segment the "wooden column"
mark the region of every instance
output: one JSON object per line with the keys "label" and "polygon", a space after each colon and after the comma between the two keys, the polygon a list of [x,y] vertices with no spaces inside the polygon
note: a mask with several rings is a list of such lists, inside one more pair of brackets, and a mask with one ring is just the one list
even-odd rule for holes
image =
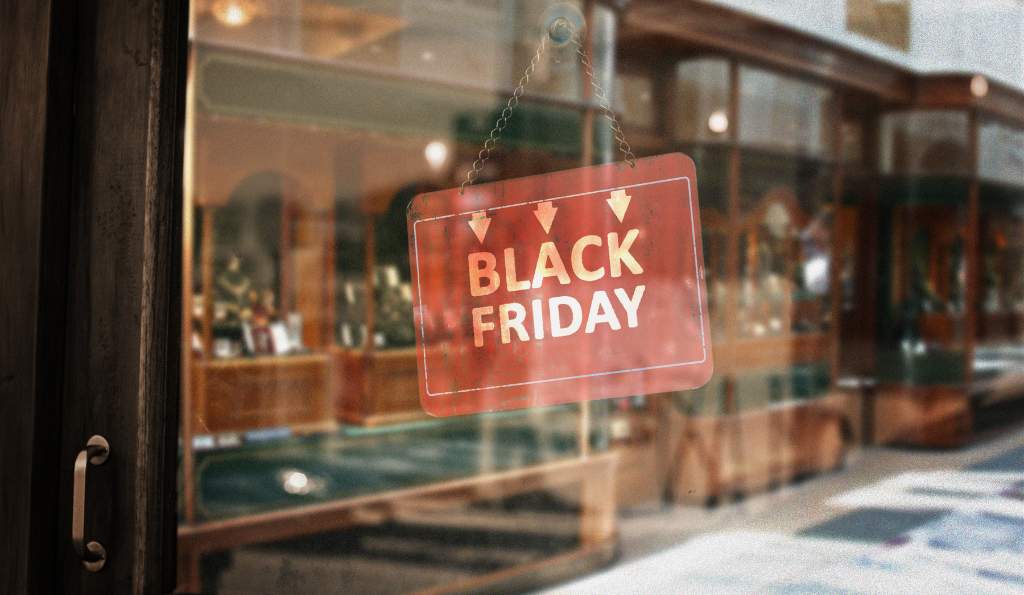
{"label": "wooden column", "polygon": [[969,182],[965,236],[966,240],[966,271],[964,309],[964,326],[965,390],[969,393],[973,377],[973,368],[975,345],[977,341],[979,286],[981,280],[980,269],[979,212],[980,188],[978,167],[979,133],[978,112],[971,108],[968,112],[968,160]]}
{"label": "wooden column", "polygon": [[733,412],[736,406],[734,393],[735,385],[732,375],[731,356],[735,349],[735,344],[739,337],[739,330],[737,326],[741,281],[739,277],[739,261],[744,256],[739,253],[739,236],[741,228],[739,223],[742,219],[740,194],[741,190],[741,155],[739,143],[740,83],[738,60],[729,59],[729,103],[728,108],[729,130],[728,138],[729,152],[727,198],[728,217],[730,222],[727,240],[727,259],[726,276],[727,298],[725,302],[725,339],[727,346],[727,364],[725,368],[727,387],[727,397],[725,405],[725,412]]}
{"label": "wooden column", "polygon": [[296,207],[295,203],[297,199],[293,181],[282,179],[280,245],[280,272],[278,292],[279,297],[278,308],[281,313],[292,311],[295,307],[295,293],[292,254],[294,247],[293,229]]}
{"label": "wooden column", "polygon": [[838,91],[834,91],[833,120],[833,139],[832,149],[835,165],[832,174],[831,186],[832,198],[832,218],[830,270],[829,284],[831,301],[830,306],[831,312],[830,345],[831,349],[830,374],[833,389],[841,372],[841,354],[843,346],[842,327],[842,298],[841,267],[844,261],[839,240],[842,234],[840,213],[842,208],[845,168],[843,156],[843,97]]}
{"label": "wooden column", "polygon": [[[365,291],[365,313],[366,335],[363,346],[363,354],[364,358],[371,356],[375,349],[374,335],[375,331],[375,304],[376,300],[374,295],[375,285],[376,249],[376,213],[367,213],[365,219],[365,271],[364,275]],[[364,359],[364,366],[368,365],[369,359]]]}
{"label": "wooden column", "polygon": [[[618,475],[615,471],[617,459],[609,460],[606,471],[602,474],[600,467],[595,467],[596,473],[587,469],[583,472],[580,502],[581,513],[580,526],[580,541],[583,546],[596,546],[609,541],[614,537],[616,528],[616,479]],[[601,454],[590,460],[602,461]]]}
{"label": "wooden column", "polygon": [[201,263],[203,310],[203,327],[202,331],[203,357],[208,360],[213,358],[213,340],[212,335],[214,288],[214,224],[217,208],[210,207],[203,210],[203,215],[200,253]]}
{"label": "wooden column", "polygon": [[[182,204],[182,254],[181,297],[182,305],[181,328],[181,403],[179,436],[181,440],[182,460],[182,496],[184,500],[184,515],[186,524],[193,522],[195,509],[194,480],[195,466],[193,443],[193,384],[195,356],[192,343],[193,328],[195,245],[195,215],[196,209],[192,174],[193,170],[195,132],[194,111],[186,110]],[[187,80],[186,105],[194,105],[194,92],[195,52],[189,52],[186,80]],[[210,310],[212,304],[204,303],[203,332],[200,339],[203,348],[208,350],[208,338],[206,330],[209,326],[205,312]],[[201,267],[205,282],[206,267]]]}
{"label": "wooden column", "polygon": [[857,336],[865,347],[859,351],[859,356],[868,360],[860,363],[858,370],[861,374],[874,375],[877,357],[877,282],[879,234],[878,224],[880,213],[880,176],[879,150],[880,136],[879,131],[880,119],[877,111],[872,111],[864,125],[863,158],[864,171],[870,176],[870,180],[865,204],[859,209],[861,222],[864,228],[858,235],[858,291],[856,295],[858,302],[858,312],[863,314],[863,323]]}
{"label": "wooden column", "polygon": [[337,344],[337,335],[335,331],[336,309],[336,223],[335,219],[336,215],[333,205],[333,201],[329,201],[330,207],[324,213],[324,231],[323,246],[325,277],[323,300],[323,328],[322,333],[324,349]]}
{"label": "wooden column", "polygon": [[73,183],[72,143],[74,64],[77,38],[73,26],[80,6],[43,0],[13,0],[0,3],[0,253],[0,436],[0,473],[5,485],[0,490],[0,560],[0,591],[7,593],[58,593],[61,576],[55,569],[56,552],[68,548],[66,534],[58,532],[59,517],[67,512],[57,498],[61,478],[60,463],[74,454],[72,445],[60,443],[62,374],[65,341],[69,232],[78,211],[70,191]]}

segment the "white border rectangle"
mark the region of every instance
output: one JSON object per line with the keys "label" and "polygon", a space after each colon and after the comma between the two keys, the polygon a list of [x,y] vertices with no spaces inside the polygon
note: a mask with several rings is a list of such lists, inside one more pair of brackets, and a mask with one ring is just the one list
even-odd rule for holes
{"label": "white border rectangle", "polygon": [[[419,300],[420,328],[425,386],[427,395],[431,397],[493,389],[507,388],[601,376],[613,375],[657,369],[701,364],[707,361],[707,347],[704,329],[705,323],[701,287],[703,276],[697,251],[692,186],[689,176],[677,177],[591,191],[549,198],[545,198],[500,206],[426,218],[413,222],[413,237],[417,283],[417,296]],[[674,182],[681,180],[686,180],[695,270],[698,276],[695,285],[697,302],[699,311],[702,359],[636,368],[614,370],[496,385],[478,387],[433,393],[429,387],[429,372],[427,364],[421,277],[420,271],[417,226],[422,223],[447,219],[483,211],[492,211],[591,195],[652,185]]]}

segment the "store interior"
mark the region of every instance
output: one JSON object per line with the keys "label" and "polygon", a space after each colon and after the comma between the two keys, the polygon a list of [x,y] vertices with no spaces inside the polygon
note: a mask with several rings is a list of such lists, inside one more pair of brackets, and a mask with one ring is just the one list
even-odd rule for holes
{"label": "store interior", "polygon": [[[697,390],[441,418],[424,413],[419,395],[405,208],[416,194],[459,186],[536,49],[550,1],[194,0],[190,27],[183,239],[183,383],[179,472],[178,585],[181,592],[262,593],[521,592],[619,592],[634,576],[648,576],[652,592],[684,579],[711,585],[745,564],[727,552],[805,548],[849,557],[874,556],[879,544],[911,543],[957,514],[981,514],[986,497],[1022,506],[1024,459],[1024,92],[976,74],[922,74],[747,15],[699,2],[581,2],[587,51],[637,157],[683,152],[695,161],[715,374]],[[487,182],[617,161],[617,145],[572,47],[553,47],[539,64],[480,179]],[[1007,576],[999,558],[989,568],[992,591],[1024,584],[1024,576]],[[997,511],[1017,536],[1008,551],[1024,552],[1024,513]],[[951,493],[966,490],[976,495],[967,513]],[[934,580],[956,564],[936,554]],[[839,561],[807,562],[806,578]],[[924,582],[924,565],[906,571]],[[895,493],[913,483],[913,497]]]}

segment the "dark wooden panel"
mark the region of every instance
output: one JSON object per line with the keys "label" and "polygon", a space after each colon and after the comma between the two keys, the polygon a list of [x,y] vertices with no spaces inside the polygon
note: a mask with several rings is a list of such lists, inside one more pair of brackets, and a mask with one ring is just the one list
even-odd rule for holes
{"label": "dark wooden panel", "polygon": [[914,104],[923,107],[954,109],[966,109],[975,108],[986,115],[1001,119],[1017,126],[1024,124],[1024,96],[1021,92],[1000,83],[987,80],[982,89],[985,93],[976,95],[971,89],[972,75],[966,74],[931,74],[920,76],[915,83]]}
{"label": "dark wooden panel", "polygon": [[42,193],[46,82],[44,69],[37,69],[30,57],[45,57],[49,32],[49,3],[5,2],[0,7],[0,177],[0,292],[0,415],[3,430],[0,434],[0,473],[5,485],[0,491],[0,526],[4,527],[5,536],[0,542],[0,589],[7,593],[27,593],[30,517],[34,407],[35,332],[39,254],[40,212]]}
{"label": "dark wooden panel", "polygon": [[620,43],[623,48],[649,49],[661,53],[670,48],[721,52],[755,63],[870,93],[892,102],[909,102],[913,91],[913,78],[908,71],[819,38],[739,12],[693,0],[634,0],[626,7]]}
{"label": "dark wooden panel", "polygon": [[67,124],[70,118],[70,86],[64,61],[74,41],[63,34],[75,16],[73,8],[51,18],[51,2],[41,0],[0,2],[0,479],[0,526],[4,535],[0,542],[0,591],[7,593],[45,593],[54,591],[56,494],[58,442],[53,439],[60,422],[59,392],[63,342],[64,262],[66,254],[66,213],[61,202],[66,196],[68,164]]}
{"label": "dark wooden panel", "polygon": [[[77,2],[75,85],[73,208],[71,212],[66,373],[62,427],[60,509],[70,510],[73,454],[94,432],[108,437],[112,456],[104,466],[89,470],[87,536],[103,542],[108,552],[107,568],[96,574],[84,573],[70,548],[61,541],[61,593],[151,593],[169,590],[173,582],[174,474],[179,375],[181,159],[187,15],[187,3],[144,0],[133,2]],[[58,535],[69,534],[70,514],[61,514]]]}

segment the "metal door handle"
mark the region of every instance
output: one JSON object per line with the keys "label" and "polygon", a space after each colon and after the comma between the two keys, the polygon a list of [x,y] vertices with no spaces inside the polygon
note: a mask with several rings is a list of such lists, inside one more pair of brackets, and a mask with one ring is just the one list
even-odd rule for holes
{"label": "metal door handle", "polygon": [[85,517],[87,469],[90,463],[94,465],[102,465],[108,458],[110,451],[109,444],[106,439],[98,435],[94,435],[88,441],[85,448],[78,453],[74,468],[72,535],[72,543],[86,570],[93,572],[97,572],[103,568],[106,560],[106,550],[98,541],[85,542]]}

